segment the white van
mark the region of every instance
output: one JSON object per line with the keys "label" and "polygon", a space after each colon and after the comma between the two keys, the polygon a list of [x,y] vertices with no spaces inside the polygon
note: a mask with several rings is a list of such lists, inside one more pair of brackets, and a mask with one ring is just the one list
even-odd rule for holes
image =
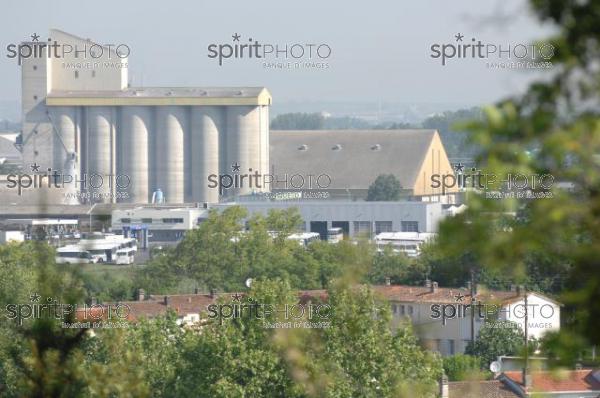
{"label": "white van", "polygon": [[342,228],[336,227],[332,228],[327,229],[327,241],[330,243],[334,243],[332,244],[338,243],[343,240],[344,237]]}
{"label": "white van", "polygon": [[295,233],[288,236],[287,239],[292,240],[294,240],[298,242],[300,246],[306,247],[312,242],[320,240],[320,234],[315,232],[305,232],[303,233]]}
{"label": "white van", "polygon": [[91,255],[89,251],[83,250],[77,246],[73,245],[71,246],[67,246],[57,249],[55,260],[57,264],[88,264],[97,262],[95,258]]}
{"label": "white van", "polygon": [[128,248],[130,249],[120,249],[116,251],[116,259],[115,263],[118,264],[133,264],[135,259],[134,257],[135,253],[134,249]]}

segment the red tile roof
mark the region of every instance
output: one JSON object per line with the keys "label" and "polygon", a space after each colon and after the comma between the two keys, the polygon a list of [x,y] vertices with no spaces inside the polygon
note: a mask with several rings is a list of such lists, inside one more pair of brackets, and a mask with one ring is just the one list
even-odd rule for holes
{"label": "red tile roof", "polygon": [[449,398],[479,398],[483,397],[488,398],[514,398],[520,396],[505,385],[505,384],[498,380],[491,380],[489,381],[471,381],[449,382],[448,385]]}
{"label": "red tile roof", "polygon": [[[596,370],[596,376],[594,376],[594,370],[588,369],[581,369],[583,370],[543,371],[532,372],[532,386],[531,391],[540,392],[596,391],[600,392],[600,370]],[[523,387],[522,375],[522,371],[507,371],[502,374]]]}
{"label": "red tile roof", "polygon": [[[201,313],[206,311],[207,306],[215,302],[220,295],[212,296],[208,294],[183,294],[179,295],[148,295],[145,300],[120,302],[130,307],[132,318],[136,320],[143,317],[150,318],[166,314],[168,309],[170,309],[181,315],[193,313]],[[164,301],[166,296],[167,302]]]}
{"label": "red tile roof", "polygon": [[[191,313],[201,313],[206,311],[208,305],[216,302],[219,297],[226,297],[232,296],[236,293],[221,293],[214,296],[207,294],[153,295],[146,296],[144,301],[124,301],[119,303],[129,306],[131,310],[130,320],[135,320],[141,317],[150,318],[167,313],[167,309],[172,309],[182,316]],[[446,288],[438,287],[434,289],[430,287],[420,286],[390,285],[377,285],[372,287],[376,294],[389,301],[419,302],[428,303],[457,303],[456,295],[464,295],[463,302],[469,304],[471,299],[470,292],[465,288]],[[499,291],[485,290],[480,288],[478,293],[475,297],[476,301],[489,302],[510,302],[519,298],[519,293],[511,291]],[[329,293],[325,290],[302,290],[298,292],[299,302],[304,303],[312,299],[327,300]],[[113,306],[118,303],[107,303],[106,306]],[[168,304],[164,303],[167,296]]]}
{"label": "red tile roof", "polygon": [[[388,300],[393,301],[418,302],[431,303],[457,303],[456,295],[464,295],[463,302],[466,304],[470,303],[471,299],[470,291],[465,288],[444,288],[440,287],[434,288],[422,286],[386,285],[373,286],[375,291]],[[478,292],[475,296],[475,301],[488,302],[500,302],[511,301],[519,298],[519,293],[511,291],[496,291],[479,288]]]}

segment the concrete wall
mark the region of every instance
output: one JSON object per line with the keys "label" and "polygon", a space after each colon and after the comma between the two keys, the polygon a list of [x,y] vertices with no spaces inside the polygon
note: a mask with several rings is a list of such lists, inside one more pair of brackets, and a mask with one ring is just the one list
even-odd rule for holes
{"label": "concrete wall", "polygon": [[208,176],[212,174],[219,174],[219,149],[221,144],[219,141],[219,132],[224,130],[225,126],[225,109],[222,107],[192,107],[191,112],[191,174],[188,181],[191,183],[191,201],[196,202],[219,202],[218,190],[208,188]]}
{"label": "concrete wall", "polygon": [[21,84],[22,100],[21,98],[23,123],[22,127],[24,144],[23,149],[23,161],[26,168],[35,162],[42,166],[41,169],[54,166],[53,152],[54,144],[54,136],[53,129],[47,114],[47,109],[45,105],[45,100],[48,90],[46,54],[44,50],[44,58],[30,58],[24,59],[21,68],[22,79]]}
{"label": "concrete wall", "polygon": [[[226,164],[224,165],[226,173],[235,174],[232,170],[232,165],[236,164],[240,166],[239,174],[251,174],[256,170],[260,170],[264,163],[260,158],[261,150],[261,134],[260,130],[261,124],[261,112],[260,107],[246,106],[233,106],[227,108],[226,125]],[[240,187],[230,189],[225,193],[228,196],[248,194],[259,190],[251,187],[247,183]]]}
{"label": "concrete wall", "polygon": [[[127,86],[127,58],[119,58],[113,49],[111,52],[108,48],[99,46],[95,43],[57,30],[50,30],[50,37],[61,46],[68,45],[72,47],[72,52],[64,54],[64,57],[59,58],[53,57],[48,60],[52,72],[49,76],[49,90],[121,90]],[[75,50],[80,50],[76,55]]]}
{"label": "concrete wall", "polygon": [[156,163],[152,166],[155,167],[157,187],[163,190],[167,202],[172,203],[183,203],[185,194],[184,179],[184,152],[185,137],[188,133],[189,125],[189,109],[185,107],[171,106],[158,107],[156,113]]}
{"label": "concrete wall", "polygon": [[118,173],[129,178],[130,184],[126,192],[128,197],[121,201],[128,203],[147,203],[151,194],[150,179],[150,166],[154,163],[150,156],[150,145],[153,138],[152,133],[152,129],[154,125],[154,110],[150,107],[133,106],[131,107],[122,107],[121,112],[121,123],[118,129],[119,138],[120,164]]}
{"label": "concrete wall", "polygon": [[114,149],[113,151],[116,123],[116,108],[112,107],[88,107],[86,110],[86,123],[87,127],[86,136],[86,144],[83,150],[83,155],[86,160],[88,180],[88,191],[94,192],[98,196],[95,201],[105,203],[113,201],[114,185],[111,187],[109,180],[115,173],[114,163],[115,159]]}

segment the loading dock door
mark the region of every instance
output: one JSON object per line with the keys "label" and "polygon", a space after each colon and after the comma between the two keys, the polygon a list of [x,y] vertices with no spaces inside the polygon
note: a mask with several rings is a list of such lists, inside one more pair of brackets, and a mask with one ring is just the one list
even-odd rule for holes
{"label": "loading dock door", "polygon": [[347,239],[349,235],[349,222],[347,221],[333,221],[332,224],[332,228],[341,228],[343,232],[345,240],[346,239]]}
{"label": "loading dock door", "polygon": [[311,221],[310,224],[310,232],[316,232],[320,234],[321,241],[322,240],[327,240],[327,222],[325,221]]}

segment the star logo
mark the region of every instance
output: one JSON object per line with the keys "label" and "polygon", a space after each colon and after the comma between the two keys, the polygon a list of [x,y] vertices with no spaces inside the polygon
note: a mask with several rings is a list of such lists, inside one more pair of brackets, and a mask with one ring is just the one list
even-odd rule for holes
{"label": "star logo", "polygon": [[242,295],[238,294],[240,293],[236,293],[232,295],[231,294],[232,300],[232,302],[241,302]]}
{"label": "star logo", "polygon": [[461,173],[464,171],[465,166],[461,163],[458,163],[454,165],[454,168],[456,172]]}
{"label": "star logo", "polygon": [[236,33],[233,36],[232,34],[233,41],[238,41],[239,43],[240,39],[241,35],[240,35]]}
{"label": "star logo", "polygon": [[241,167],[237,162],[234,164],[232,164],[232,171],[235,172],[239,172]]}
{"label": "star logo", "polygon": [[37,42],[39,41],[39,37],[41,36],[37,35],[37,33],[35,33],[30,36],[31,37],[33,42]]}
{"label": "star logo", "polygon": [[37,292],[35,293],[30,294],[30,301],[33,302],[39,302],[41,297]]}
{"label": "star logo", "polygon": [[30,166],[31,167],[31,171],[35,172],[39,172],[40,165],[39,165],[36,163],[35,163]]}
{"label": "star logo", "polygon": [[460,33],[456,34],[455,37],[457,42],[459,41],[463,41],[464,35],[463,35]]}
{"label": "star logo", "polygon": [[459,294],[454,295],[456,303],[457,302],[463,302],[463,301],[465,297],[466,296],[460,293],[457,293]]}

